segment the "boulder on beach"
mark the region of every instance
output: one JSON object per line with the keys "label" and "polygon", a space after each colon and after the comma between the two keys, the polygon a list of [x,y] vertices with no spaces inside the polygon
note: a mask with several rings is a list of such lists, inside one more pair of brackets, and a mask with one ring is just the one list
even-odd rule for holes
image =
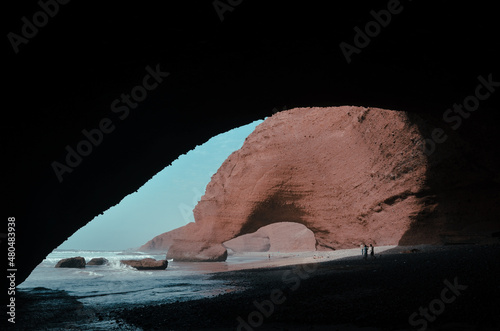
{"label": "boulder on beach", "polygon": [[128,265],[138,270],[164,270],[166,269],[168,265],[168,261],[166,260],[157,260],[150,258],[144,258],[146,259],[136,260],[121,260],[120,262],[126,265]]}
{"label": "boulder on beach", "polygon": [[85,259],[82,257],[71,257],[73,258],[68,258],[60,260],[55,266],[55,268],[85,268],[86,264]]}
{"label": "boulder on beach", "polygon": [[275,223],[262,227],[255,232],[237,237],[223,243],[223,246],[230,249],[235,252],[287,252],[312,251],[316,251],[316,240],[313,232],[302,224],[289,222]]}
{"label": "boulder on beach", "polygon": [[104,265],[108,264],[109,261],[105,258],[93,258],[86,264],[89,265]]}
{"label": "boulder on beach", "polygon": [[212,245],[205,242],[185,240],[175,240],[173,245],[172,245],[167,253],[166,259],[173,259],[174,261],[187,262],[218,262],[226,260],[228,254],[226,248],[220,244]]}

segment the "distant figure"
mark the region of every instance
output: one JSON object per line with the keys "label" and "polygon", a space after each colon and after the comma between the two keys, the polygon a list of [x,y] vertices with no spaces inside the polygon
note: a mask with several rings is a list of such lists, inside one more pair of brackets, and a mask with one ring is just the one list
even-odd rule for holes
{"label": "distant figure", "polygon": [[364,255],[364,246],[362,243],[360,246],[362,255]]}
{"label": "distant figure", "polygon": [[372,244],[370,244],[370,254],[371,258],[375,258],[374,253],[374,248]]}
{"label": "distant figure", "polygon": [[268,254],[268,259],[270,259],[270,254]]}
{"label": "distant figure", "polygon": [[368,246],[365,244],[363,248],[363,257],[366,261],[367,258],[368,252]]}

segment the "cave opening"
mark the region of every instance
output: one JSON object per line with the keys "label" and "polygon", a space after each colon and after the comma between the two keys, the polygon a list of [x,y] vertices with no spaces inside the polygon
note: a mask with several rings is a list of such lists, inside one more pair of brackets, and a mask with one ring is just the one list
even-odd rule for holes
{"label": "cave opening", "polygon": [[273,223],[284,222],[291,222],[303,224],[307,227],[304,217],[307,213],[305,209],[298,205],[298,201],[301,199],[301,195],[293,190],[293,188],[284,188],[272,193],[271,192],[268,198],[256,205],[246,220],[237,236],[255,232],[260,228]]}
{"label": "cave opening", "polygon": [[148,180],[138,189],[125,197],[118,203],[95,217],[85,225],[81,227],[63,242],[41,257],[42,264],[48,261],[54,265],[56,261],[52,258],[53,252],[67,252],[68,257],[89,254],[87,260],[94,256],[94,251],[120,251],[129,252],[134,251],[157,235],[183,226],[194,221],[193,210],[205,191],[206,186],[225,159],[233,152],[241,147],[246,138],[262,120],[258,120],[244,125],[214,136],[206,142],[183,154]]}
{"label": "cave opening", "polygon": [[244,251],[256,251],[260,252],[267,251],[312,251],[316,250],[317,241],[314,233],[308,225],[305,219],[307,212],[299,203],[302,195],[292,188],[285,185],[274,192],[270,193],[267,199],[256,204],[245,222],[238,233],[233,239],[226,241],[223,245],[235,252]]}

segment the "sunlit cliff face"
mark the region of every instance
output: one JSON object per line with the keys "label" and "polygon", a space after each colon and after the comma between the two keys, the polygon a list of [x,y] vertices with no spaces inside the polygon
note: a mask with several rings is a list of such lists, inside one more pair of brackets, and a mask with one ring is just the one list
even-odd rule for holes
{"label": "sunlit cliff face", "polygon": [[[424,136],[418,124],[425,125],[422,120],[410,119],[406,113],[373,108],[349,107],[295,109],[280,113],[266,120],[247,138],[243,147],[226,160],[208,185],[205,194],[194,210],[196,223],[189,226],[190,230],[170,239],[173,249],[168,256],[176,258],[174,251],[182,255],[182,259],[188,260],[189,251],[193,250],[193,260],[216,258],[207,254],[207,250],[235,237],[254,232],[267,225],[279,222],[295,222],[304,225],[314,233],[317,249],[351,248],[367,241],[379,245],[399,244],[444,243],[450,240],[449,236],[464,234],[466,230],[457,230],[456,224],[463,225],[471,220],[448,218],[446,204],[440,205],[436,198],[438,192],[429,188],[430,167],[445,162],[449,157],[440,160],[435,157],[429,162]],[[447,153],[459,158],[459,151],[451,149]],[[223,254],[223,249],[213,249],[213,254]],[[432,179],[437,172],[431,172]]]}

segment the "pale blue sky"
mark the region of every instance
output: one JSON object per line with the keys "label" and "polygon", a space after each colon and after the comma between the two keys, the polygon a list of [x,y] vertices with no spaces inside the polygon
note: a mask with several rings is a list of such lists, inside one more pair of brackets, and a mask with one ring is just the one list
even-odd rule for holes
{"label": "pale blue sky", "polygon": [[192,210],[203,194],[210,179],[227,157],[242,146],[245,139],[262,120],[260,120],[213,137],[203,145],[197,147],[186,154],[182,155],[169,166],[163,169],[137,191],[123,198],[121,202],[95,218],[57,248],[61,249],[98,250],[121,250],[139,247],[155,236],[194,221]]}

